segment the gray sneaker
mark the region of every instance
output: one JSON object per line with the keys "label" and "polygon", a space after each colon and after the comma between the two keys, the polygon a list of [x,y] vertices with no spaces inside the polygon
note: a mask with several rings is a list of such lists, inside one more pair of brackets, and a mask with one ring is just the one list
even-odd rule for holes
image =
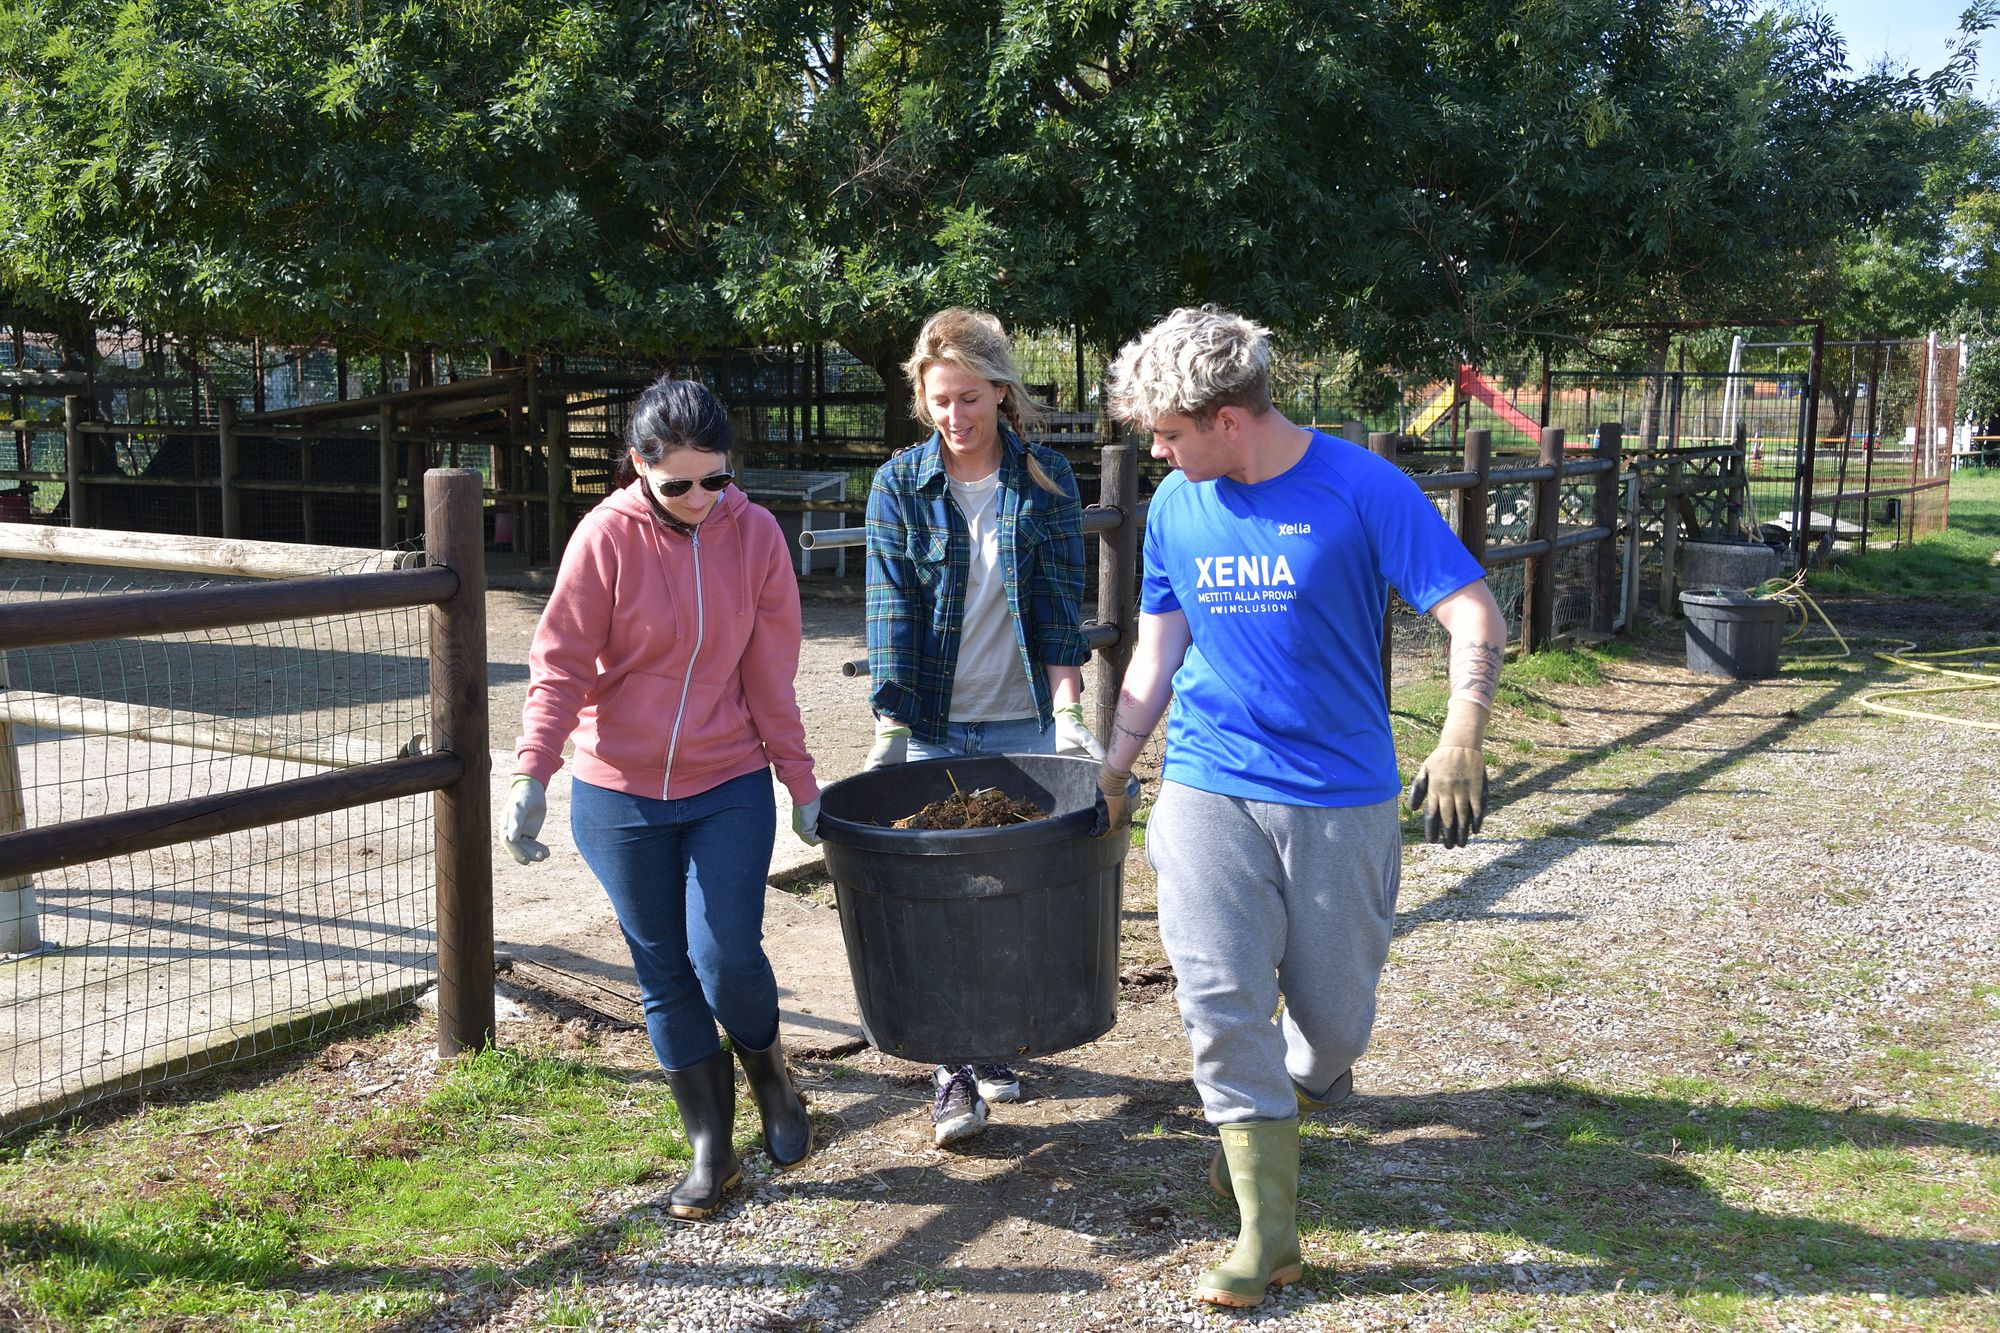
{"label": "gray sneaker", "polygon": [[973,1068],[978,1092],[988,1103],[1001,1103],[1018,1102],[1022,1095],[1021,1085],[1015,1072],[1005,1063],[996,1062],[976,1064]]}
{"label": "gray sneaker", "polygon": [[939,1064],[934,1071],[933,1140],[935,1145],[942,1146],[976,1135],[985,1125],[988,1117],[988,1106],[980,1091],[972,1068],[969,1064],[953,1070]]}

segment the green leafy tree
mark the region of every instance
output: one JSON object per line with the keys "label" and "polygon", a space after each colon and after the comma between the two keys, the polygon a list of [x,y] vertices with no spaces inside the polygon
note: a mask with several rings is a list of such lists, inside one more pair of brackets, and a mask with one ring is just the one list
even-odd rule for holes
{"label": "green leafy tree", "polygon": [[285,0],[26,0],[0,10],[0,91],[8,140],[0,161],[0,282],[21,293],[192,337],[221,333],[372,343],[652,346],[722,333],[728,321],[712,290],[713,234],[734,209],[751,162],[742,147],[770,133],[743,87],[756,80],[710,7],[583,0],[556,8],[480,0],[441,5],[314,5]]}

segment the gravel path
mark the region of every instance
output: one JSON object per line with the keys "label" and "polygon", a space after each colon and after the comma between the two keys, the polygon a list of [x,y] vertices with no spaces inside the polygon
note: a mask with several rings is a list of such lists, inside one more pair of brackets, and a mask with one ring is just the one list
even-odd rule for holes
{"label": "gravel path", "polygon": [[[1496,725],[1498,811],[1469,848],[1412,847],[1374,1046],[1356,1074],[1361,1095],[1309,1135],[1306,1173],[1316,1201],[1360,1181],[1403,1206],[1401,1225],[1345,1221],[1309,1200],[1308,1281],[1250,1316],[1213,1315],[1188,1303],[1192,1276],[1221,1255],[1235,1221],[1202,1184],[1212,1137],[1200,1120],[1152,916],[1152,879],[1141,854],[1129,861],[1124,999],[1117,1030],[1091,1047],[1027,1067],[1025,1104],[996,1108],[993,1126],[958,1152],[929,1146],[925,1071],[875,1054],[800,1063],[824,1147],[801,1171],[772,1178],[757,1153],[744,1189],[714,1224],[679,1224],[661,1214],[662,1186],[600,1201],[604,1234],[500,1296],[469,1297],[422,1328],[809,1329],[1693,1327],[1706,1325],[1691,1285],[1674,1301],[1621,1278],[1611,1244],[1461,1225],[1436,1190],[1477,1154],[1546,1123],[1535,1101],[1556,1085],[1648,1094],[1692,1080],[1711,1091],[1688,1098],[1774,1099],[1835,1111],[1922,1108],[1926,1084],[1890,1076],[1883,1050],[1949,1033],[1993,1161],[2000,1089],[2000,750],[1990,733],[1867,716],[1852,696],[1890,673],[1869,660],[1809,668],[1760,685],[1696,680],[1679,667],[1678,642],[1662,635],[1610,668],[1604,686],[1546,688],[1560,719],[1504,715]],[[1886,1327],[1893,1274],[1810,1272],[1743,1275],[1744,1292],[1773,1299],[1760,1327]],[[1899,1222],[1898,1241],[1986,1271],[1984,1293],[1962,1287],[1929,1327],[2000,1327],[2000,1214],[1988,1189],[1985,1215],[1937,1229]],[[1816,1200],[1777,1196],[1730,1205],[1811,1216]],[[1964,1170],[1964,1159],[1938,1154],[1938,1172]]]}

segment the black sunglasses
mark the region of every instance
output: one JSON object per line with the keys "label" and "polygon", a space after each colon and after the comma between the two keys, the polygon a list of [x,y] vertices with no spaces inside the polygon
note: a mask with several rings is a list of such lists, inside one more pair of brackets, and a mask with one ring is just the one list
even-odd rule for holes
{"label": "black sunglasses", "polygon": [[[656,484],[661,493],[670,498],[678,498],[684,496],[697,484],[696,480],[675,478]],[[723,491],[734,479],[733,473],[725,471],[700,478],[698,484],[711,493]]]}

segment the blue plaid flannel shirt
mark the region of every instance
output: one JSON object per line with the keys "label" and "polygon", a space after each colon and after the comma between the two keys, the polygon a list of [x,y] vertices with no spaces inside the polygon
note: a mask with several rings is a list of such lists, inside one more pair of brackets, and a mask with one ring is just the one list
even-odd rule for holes
{"label": "blue plaid flannel shirt", "polygon": [[[943,742],[949,717],[970,560],[968,526],[948,493],[939,437],[935,432],[928,441],[892,457],[877,470],[866,510],[866,631],[874,713],[907,724],[916,738],[931,744]],[[1081,508],[1073,473],[1059,452],[1022,442],[1003,423],[998,518],[1000,563],[1017,646],[1044,727],[1053,719],[1052,696],[1044,666],[1085,664],[1090,654],[1080,629],[1084,566]],[[1064,494],[1053,494],[1034,484],[1024,463],[1028,449]]]}

